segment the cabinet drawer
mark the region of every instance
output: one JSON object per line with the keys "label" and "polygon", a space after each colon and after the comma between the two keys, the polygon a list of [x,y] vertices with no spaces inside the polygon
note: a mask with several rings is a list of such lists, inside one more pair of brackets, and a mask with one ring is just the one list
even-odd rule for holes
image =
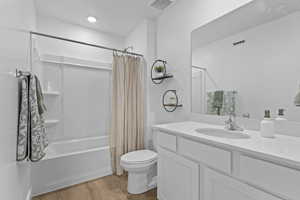
{"label": "cabinet drawer", "polygon": [[278,194],[290,199],[298,200],[300,197],[300,171],[292,169],[278,165],[265,161],[260,160],[246,156],[240,156],[240,178],[250,183],[261,187],[275,194]]}
{"label": "cabinet drawer", "polygon": [[178,138],[178,152],[182,155],[186,156],[192,159],[203,163],[214,168],[222,171],[227,173],[231,173],[231,152],[211,146],[181,138]]}
{"label": "cabinet drawer", "polygon": [[177,144],[176,140],[176,136],[161,132],[159,132],[158,131],[157,136],[158,145],[165,148],[170,150],[176,152],[177,147],[176,142]]}

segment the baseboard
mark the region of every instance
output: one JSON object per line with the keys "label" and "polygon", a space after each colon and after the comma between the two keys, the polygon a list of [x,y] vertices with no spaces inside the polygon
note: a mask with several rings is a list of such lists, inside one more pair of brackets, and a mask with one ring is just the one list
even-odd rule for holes
{"label": "baseboard", "polygon": [[27,193],[26,198],[26,200],[31,200],[32,198],[32,188],[30,188]]}
{"label": "baseboard", "polygon": [[65,179],[58,181],[58,182],[43,186],[36,191],[33,191],[33,192],[32,196],[36,196],[50,192],[51,192],[68,187],[78,184],[82,183],[96,179],[100,178],[105,176],[112,175],[112,169],[110,168],[106,168],[108,169],[102,169],[94,172],[79,176],[70,178],[69,179]]}
{"label": "baseboard", "polygon": [[160,193],[162,192],[158,189],[160,188],[157,188],[157,200],[166,200],[167,198],[162,194],[164,193]]}
{"label": "baseboard", "polygon": [[164,195],[158,194],[157,195],[157,199],[160,200],[167,200],[162,196]]}

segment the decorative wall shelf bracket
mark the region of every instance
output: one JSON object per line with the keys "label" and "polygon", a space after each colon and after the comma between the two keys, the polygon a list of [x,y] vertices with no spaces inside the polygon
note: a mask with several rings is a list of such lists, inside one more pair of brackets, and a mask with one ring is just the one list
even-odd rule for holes
{"label": "decorative wall shelf bracket", "polygon": [[[169,78],[173,78],[173,75],[167,73],[167,69],[166,67],[167,61],[162,60],[158,59],[153,64],[151,70],[151,79],[154,84],[161,84],[164,80]],[[160,65],[157,64],[161,63],[160,64]]]}
{"label": "decorative wall shelf bracket", "polygon": [[179,102],[176,90],[167,90],[164,94],[162,100],[162,104],[164,108],[167,112],[173,112],[179,107],[183,107],[183,105],[178,103]]}

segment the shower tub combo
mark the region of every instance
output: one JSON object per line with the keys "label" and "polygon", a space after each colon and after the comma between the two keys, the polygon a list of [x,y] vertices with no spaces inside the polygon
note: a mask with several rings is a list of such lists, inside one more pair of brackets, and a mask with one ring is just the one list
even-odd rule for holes
{"label": "shower tub combo", "polygon": [[81,139],[62,141],[51,143],[47,150],[47,153],[45,157],[42,161],[32,164],[32,180],[33,196],[57,190],[73,185],[95,179],[112,174],[110,152],[108,144],[108,136],[102,136],[100,137],[92,137]]}

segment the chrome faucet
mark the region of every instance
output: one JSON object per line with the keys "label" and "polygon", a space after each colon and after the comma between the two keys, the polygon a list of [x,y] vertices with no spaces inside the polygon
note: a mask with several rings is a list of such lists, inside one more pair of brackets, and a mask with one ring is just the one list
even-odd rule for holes
{"label": "chrome faucet", "polygon": [[244,129],[242,127],[238,125],[236,121],[236,117],[235,113],[230,113],[229,115],[229,119],[225,121],[225,128],[226,130],[235,131],[243,131]]}

